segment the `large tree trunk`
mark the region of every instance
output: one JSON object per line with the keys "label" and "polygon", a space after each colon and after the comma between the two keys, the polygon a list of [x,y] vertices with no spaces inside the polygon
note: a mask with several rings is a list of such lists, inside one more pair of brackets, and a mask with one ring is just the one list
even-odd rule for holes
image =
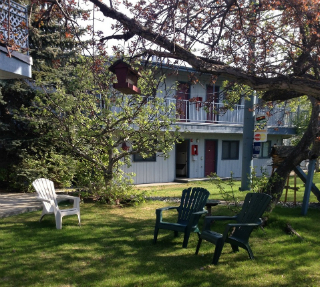
{"label": "large tree trunk", "polygon": [[[314,98],[310,98],[312,105],[312,112],[309,124],[307,129],[300,141],[293,149],[292,151],[287,157],[279,166],[274,173],[270,178],[268,183],[264,190],[264,191],[272,196],[272,200],[273,206],[277,203],[282,195],[286,180],[293,168],[301,163],[302,160],[318,157],[319,153],[317,138],[319,135],[318,123],[318,119],[320,108],[319,103]],[[312,150],[309,149],[312,145]]]}

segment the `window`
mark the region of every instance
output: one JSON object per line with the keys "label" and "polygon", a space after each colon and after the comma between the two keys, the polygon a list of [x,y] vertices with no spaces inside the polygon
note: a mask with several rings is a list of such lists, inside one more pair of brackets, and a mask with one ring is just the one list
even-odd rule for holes
{"label": "window", "polygon": [[261,142],[260,152],[259,157],[262,158],[268,158],[270,157],[271,147],[271,141],[266,141],[268,142]]}
{"label": "window", "polygon": [[156,154],[154,154],[151,156],[144,158],[143,159],[142,155],[138,154],[134,154],[133,157],[133,161],[136,162],[156,162]]}
{"label": "window", "polygon": [[239,159],[239,141],[222,141],[222,158],[223,160],[230,159],[234,160],[235,159]]}

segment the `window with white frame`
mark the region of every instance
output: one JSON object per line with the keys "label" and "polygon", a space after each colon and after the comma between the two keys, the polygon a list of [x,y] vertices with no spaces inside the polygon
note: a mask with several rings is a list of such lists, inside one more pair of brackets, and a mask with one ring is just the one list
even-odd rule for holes
{"label": "window with white frame", "polygon": [[265,142],[261,142],[261,144],[259,156],[261,158],[268,158],[270,157],[271,147],[271,141],[267,141]]}

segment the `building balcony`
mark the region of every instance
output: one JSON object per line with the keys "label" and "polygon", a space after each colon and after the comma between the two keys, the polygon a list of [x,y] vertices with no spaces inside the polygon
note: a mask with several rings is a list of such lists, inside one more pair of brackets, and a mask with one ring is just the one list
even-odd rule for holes
{"label": "building balcony", "polygon": [[[169,107],[169,113],[171,117],[176,119],[181,131],[209,133],[233,133],[242,134],[243,132],[244,116],[244,105],[234,105],[232,110],[227,108],[223,103],[219,103],[202,101],[197,101],[195,97],[190,100],[181,100],[173,98],[165,98],[163,104]],[[265,115],[267,119],[267,130],[268,134],[281,135],[285,138],[296,134],[296,129],[295,125],[298,118],[302,116],[307,117],[309,112],[298,109],[297,111],[292,111],[290,107],[274,105],[271,109],[267,108],[260,108],[255,110],[255,115]],[[110,109],[116,113],[120,113],[123,109],[118,106]],[[103,101],[98,94],[100,108],[102,109],[106,108]]]}
{"label": "building balcony", "polygon": [[[181,100],[173,98],[166,98],[166,105],[173,105],[177,108],[175,110],[178,123],[182,129],[197,131],[211,131],[233,133],[243,133],[244,111],[244,105],[234,105],[232,110],[226,108],[223,103],[208,102],[202,101],[196,101],[196,97],[189,100]],[[285,134],[290,135],[295,134],[295,128],[294,123],[298,116],[302,113],[306,115],[306,113],[301,111],[294,112],[290,108],[281,106],[273,106],[272,110],[265,108],[260,108],[255,110],[255,115],[266,115],[268,119],[267,125],[269,134]]]}
{"label": "building balcony", "polygon": [[27,14],[27,7],[21,5],[12,1],[6,0],[0,0],[0,79],[31,78],[32,74],[31,75],[32,59],[28,53],[28,29],[27,25],[28,21]]}

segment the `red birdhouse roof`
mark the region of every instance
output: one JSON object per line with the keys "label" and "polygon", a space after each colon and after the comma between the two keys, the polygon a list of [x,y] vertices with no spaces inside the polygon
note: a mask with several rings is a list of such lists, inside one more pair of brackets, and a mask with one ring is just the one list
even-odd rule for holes
{"label": "red birdhouse roof", "polygon": [[110,66],[109,69],[111,72],[116,73],[116,70],[120,68],[126,68],[131,72],[137,75],[138,76],[140,76],[140,73],[132,68],[132,66],[122,61],[124,60],[120,59],[119,59]]}

